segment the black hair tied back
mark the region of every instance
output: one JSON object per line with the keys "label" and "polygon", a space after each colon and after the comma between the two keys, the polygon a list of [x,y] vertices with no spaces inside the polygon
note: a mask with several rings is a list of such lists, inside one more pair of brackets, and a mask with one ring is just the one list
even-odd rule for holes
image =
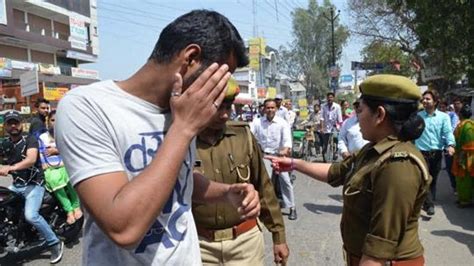
{"label": "black hair tied back", "polygon": [[409,141],[414,140],[420,137],[424,130],[425,126],[424,119],[421,117],[415,112],[413,112],[409,117],[402,125],[399,135],[399,139],[402,141]]}

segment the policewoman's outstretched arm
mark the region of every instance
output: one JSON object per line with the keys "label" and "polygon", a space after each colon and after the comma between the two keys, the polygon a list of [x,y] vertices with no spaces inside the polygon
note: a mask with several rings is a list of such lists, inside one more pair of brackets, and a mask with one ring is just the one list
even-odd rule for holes
{"label": "policewoman's outstretched arm", "polygon": [[272,161],[272,166],[276,171],[281,172],[287,172],[295,170],[302,173],[307,175],[319,181],[327,183],[328,181],[328,176],[329,170],[332,164],[326,163],[311,163],[300,159],[296,159],[287,157],[278,157],[266,155],[264,158]]}

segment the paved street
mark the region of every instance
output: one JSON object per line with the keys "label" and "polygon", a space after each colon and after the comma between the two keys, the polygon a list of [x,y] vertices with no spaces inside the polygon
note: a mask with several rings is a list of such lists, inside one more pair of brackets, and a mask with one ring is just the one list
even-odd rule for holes
{"label": "paved street", "polygon": [[[342,209],[341,192],[340,188],[335,188],[301,175],[297,175],[297,179],[295,183],[299,218],[295,221],[290,221],[285,218],[288,242],[291,250],[289,265],[343,265],[341,248],[342,244],[339,232],[339,222]],[[444,170],[440,176],[438,191],[439,197],[435,215],[430,221],[425,218],[420,221],[421,237],[426,253],[427,265],[474,265],[474,209],[459,209],[454,205],[455,197],[451,192],[448,179]],[[81,244],[66,249],[63,259],[59,265],[80,265]],[[266,265],[272,265],[273,256],[271,246],[271,236],[266,232]],[[23,264],[28,265],[49,265],[48,254],[46,253]],[[7,180],[3,179],[0,184],[5,184]]]}

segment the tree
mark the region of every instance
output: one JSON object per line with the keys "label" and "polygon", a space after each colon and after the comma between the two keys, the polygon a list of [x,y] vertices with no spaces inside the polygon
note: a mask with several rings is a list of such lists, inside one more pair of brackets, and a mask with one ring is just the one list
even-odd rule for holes
{"label": "tree", "polygon": [[[310,0],[307,8],[297,8],[292,13],[292,23],[294,40],[287,49],[283,47],[280,48],[280,53],[282,60],[280,71],[294,78],[303,77],[303,83],[311,96],[321,97],[328,90],[329,84],[329,67],[332,61],[331,27],[330,22],[325,16],[333,5],[327,0],[325,0],[322,6],[319,6],[316,0]],[[337,18],[334,23],[335,27],[334,38],[335,42],[336,60],[339,59],[343,46],[345,45],[349,36],[347,28],[339,24],[339,20]],[[294,70],[302,71],[295,76]]]}
{"label": "tree", "polygon": [[435,2],[431,1],[403,0],[349,0],[350,13],[355,22],[351,33],[365,38],[368,42],[368,47],[373,44],[384,43],[397,46],[413,58],[412,62],[418,63],[423,70],[437,70],[444,79],[433,81],[438,84],[437,88],[442,90],[450,87],[466,73],[470,82],[474,84],[474,45],[470,38],[474,33],[474,1],[464,0],[440,0]]}
{"label": "tree", "polygon": [[415,15],[414,19],[415,25],[414,29],[419,38],[419,42],[418,49],[426,52],[430,59],[430,66],[437,66],[445,78],[453,83],[457,81],[465,74],[467,74],[471,85],[474,85],[474,45],[472,39],[474,32],[474,2],[466,0],[440,0],[433,4],[428,1],[423,1],[407,0],[407,6]]}
{"label": "tree", "polygon": [[385,63],[388,65],[382,71],[377,73],[394,74],[409,76],[414,76],[415,72],[411,62],[411,56],[407,53],[403,51],[396,43],[390,43],[379,41],[373,41],[364,47],[361,52],[363,57],[363,62],[376,62]]}
{"label": "tree", "polygon": [[412,76],[415,74],[412,65],[421,67],[424,63],[422,53],[418,48],[419,38],[415,31],[414,12],[400,1],[361,0],[349,0],[348,4],[351,18],[355,21],[352,25],[351,33],[366,40],[367,44],[363,50],[363,53],[367,61],[386,63],[397,61],[400,63],[401,72],[393,71],[393,68],[386,69],[382,72],[392,72],[403,75]]}

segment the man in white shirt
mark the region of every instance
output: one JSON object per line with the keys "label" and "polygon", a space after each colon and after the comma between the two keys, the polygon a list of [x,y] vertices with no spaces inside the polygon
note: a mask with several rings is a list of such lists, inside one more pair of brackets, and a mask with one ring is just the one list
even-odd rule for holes
{"label": "man in white shirt", "polygon": [[[264,103],[265,116],[255,120],[251,125],[251,129],[257,140],[262,150],[266,154],[285,156],[289,156],[292,145],[291,130],[287,122],[276,115],[277,107],[275,100],[271,99],[267,99]],[[283,172],[278,174],[279,176],[279,182],[282,195],[282,208],[290,208],[289,220],[295,220],[297,218],[293,188],[288,172]],[[265,166],[269,175],[271,177],[273,172],[270,160],[265,160]]]}
{"label": "man in white shirt", "polygon": [[277,116],[283,119],[289,123],[289,116],[288,109],[284,106],[282,104],[283,97],[281,94],[277,94],[274,100],[276,104],[276,116]]}
{"label": "man in white shirt", "polygon": [[[338,140],[338,148],[340,152],[343,159],[348,157],[361,149],[364,145],[368,143],[362,136],[357,115],[354,115],[347,119],[346,119],[341,127]],[[358,102],[353,104],[357,111]]]}
{"label": "man in white shirt", "polygon": [[[342,123],[343,122],[342,118],[342,114],[340,105],[334,102],[335,95],[330,91],[327,95],[327,103],[322,105],[322,110],[321,123],[323,136],[323,159],[325,163],[327,160],[326,156],[326,152],[328,147],[329,137],[333,137],[333,133],[337,130]],[[334,157],[338,156],[334,153]],[[336,142],[337,144],[337,139]]]}
{"label": "man in white shirt", "polygon": [[290,128],[292,128],[294,127],[297,116],[296,112],[295,112],[292,107],[292,103],[293,102],[289,101],[286,103],[286,107],[288,111],[288,123],[290,124]]}

